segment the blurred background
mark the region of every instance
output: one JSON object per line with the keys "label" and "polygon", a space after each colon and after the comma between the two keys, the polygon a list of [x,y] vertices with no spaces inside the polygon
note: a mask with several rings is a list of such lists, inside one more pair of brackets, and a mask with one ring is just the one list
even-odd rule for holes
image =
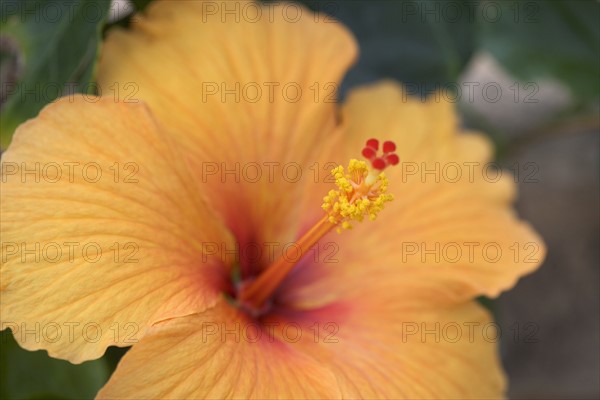
{"label": "blurred background", "polygon": [[[354,86],[386,78],[402,81],[414,96],[430,96],[436,91],[455,102],[465,127],[484,131],[496,144],[496,161],[516,177],[520,191],[516,206],[521,217],[531,223],[545,240],[549,250],[544,266],[497,299],[481,301],[492,310],[502,331],[500,352],[510,380],[509,397],[516,399],[600,399],[600,142],[600,4],[597,0],[499,1],[455,1],[361,0],[357,1],[306,1],[302,2],[322,16],[329,15],[347,25],[359,42],[362,56],[343,82],[341,96]],[[104,32],[113,25],[128,26],[133,10],[143,10],[151,1],[105,1],[99,0],[29,1],[1,0],[0,5],[0,145],[5,149],[17,124],[35,116],[44,105],[69,91],[94,93],[94,70]],[[24,352],[4,331],[0,339],[0,397],[12,399],[91,398],[113,370],[124,350],[110,348],[104,358],[78,366],[48,358],[45,352]],[[71,7],[73,14],[55,13],[49,6]]]}

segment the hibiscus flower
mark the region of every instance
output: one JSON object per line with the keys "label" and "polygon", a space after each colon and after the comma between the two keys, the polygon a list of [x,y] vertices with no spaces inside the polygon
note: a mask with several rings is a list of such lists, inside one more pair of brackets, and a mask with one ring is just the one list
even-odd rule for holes
{"label": "hibiscus flower", "polygon": [[[461,132],[452,103],[410,98],[397,83],[384,82],[353,90],[342,106],[333,102],[336,86],[357,56],[356,42],[343,26],[296,5],[264,5],[248,2],[157,1],[136,18],[132,29],[111,31],[104,46],[98,74],[102,97],[73,96],[60,99],[19,128],[3,157],[1,204],[2,223],[1,312],[3,327],[10,327],[20,346],[77,363],[100,357],[108,346],[131,346],[98,398],[495,398],[503,396],[505,384],[489,313],[474,300],[479,295],[494,297],[539,266],[545,252],[541,240],[527,224],[519,221],[511,209],[515,186],[507,175],[491,180],[484,171],[493,151],[488,141],[477,133]],[[247,16],[230,15],[214,8],[227,6]],[[533,246],[535,257],[523,257],[523,246]]]}

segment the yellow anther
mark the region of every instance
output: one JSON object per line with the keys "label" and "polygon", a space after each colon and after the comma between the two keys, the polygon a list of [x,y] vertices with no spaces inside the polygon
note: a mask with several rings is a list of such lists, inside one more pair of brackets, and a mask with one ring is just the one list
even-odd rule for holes
{"label": "yellow anther", "polygon": [[[375,220],[379,212],[384,208],[384,204],[392,200],[394,196],[387,194],[388,180],[384,173],[369,169],[366,162],[353,159],[349,162],[347,175],[341,165],[331,171],[338,189],[330,191],[324,198],[322,208],[328,213],[330,223],[338,224],[344,229],[352,229],[351,221],[362,222],[367,215],[370,220]],[[338,227],[338,232],[342,230]]]}

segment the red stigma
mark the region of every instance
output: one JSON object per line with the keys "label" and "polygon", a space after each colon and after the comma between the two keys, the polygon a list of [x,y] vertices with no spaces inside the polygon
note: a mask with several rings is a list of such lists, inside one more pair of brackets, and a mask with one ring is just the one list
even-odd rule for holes
{"label": "red stigma", "polygon": [[371,148],[375,151],[378,151],[379,147],[379,141],[376,139],[368,139],[366,143],[366,147]]}
{"label": "red stigma", "polygon": [[366,147],[362,150],[362,154],[365,158],[370,160],[376,157],[376,150],[370,147]]}
{"label": "red stigma", "polygon": [[373,168],[380,170],[381,170],[385,169],[386,165],[386,162],[381,158],[375,158],[371,163]]}
{"label": "red stigma", "polygon": [[389,154],[385,156],[385,160],[388,165],[396,166],[399,162],[399,158],[398,155],[394,154]]}
{"label": "red stigma", "polygon": [[368,139],[361,153],[366,159],[370,161],[373,168],[379,170],[383,170],[390,165],[394,166],[398,164],[400,160],[398,155],[394,153],[396,149],[395,143],[391,141],[385,141],[383,144],[383,154],[378,157],[379,143],[378,139]]}
{"label": "red stigma", "polygon": [[383,145],[383,152],[386,153],[390,153],[395,151],[396,150],[396,146],[394,142],[390,141],[386,141]]}

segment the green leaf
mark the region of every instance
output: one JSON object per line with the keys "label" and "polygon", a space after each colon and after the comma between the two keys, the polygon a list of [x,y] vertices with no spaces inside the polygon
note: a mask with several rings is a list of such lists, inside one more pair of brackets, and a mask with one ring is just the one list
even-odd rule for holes
{"label": "green leaf", "polygon": [[16,127],[25,120],[35,117],[44,106],[59,97],[75,92],[93,93],[95,86],[91,84],[98,53],[101,29],[107,17],[110,2],[103,0],[63,0],[47,2],[41,1],[26,1],[2,0],[0,6],[0,39],[3,68],[12,68],[8,77],[2,74],[2,89],[5,100],[0,111],[0,147],[6,148]]}
{"label": "green leaf", "polygon": [[518,78],[523,80],[545,78],[555,78],[567,84],[582,101],[597,99],[599,95],[600,79],[600,25],[597,20],[600,15],[600,3],[592,0],[550,0],[552,1],[502,2],[482,2],[477,13],[480,21],[481,35],[481,45],[490,52],[506,68]]}
{"label": "green leaf", "polygon": [[[92,399],[109,378],[109,370],[104,359],[86,362],[79,365],[74,365],[66,361],[50,358],[45,351],[30,352],[20,348],[13,338],[12,334],[8,329],[0,332],[0,399]],[[34,333],[30,333],[32,338]]]}
{"label": "green leaf", "polygon": [[142,11],[154,0],[132,0],[132,2],[134,5],[137,11]]}
{"label": "green leaf", "polygon": [[[392,78],[408,84],[410,91],[423,94],[450,83],[456,82],[465,65],[472,54],[475,46],[474,35],[476,25],[473,17],[475,2],[468,0],[451,2],[453,7],[449,8],[446,2],[434,0],[412,1],[363,0],[355,1],[312,1],[308,0],[303,2],[317,13],[317,18],[322,19],[329,15],[343,23],[352,31],[360,45],[360,57],[357,64],[350,70],[344,83],[349,86],[375,81],[384,78]],[[460,15],[453,15],[457,9]]]}

